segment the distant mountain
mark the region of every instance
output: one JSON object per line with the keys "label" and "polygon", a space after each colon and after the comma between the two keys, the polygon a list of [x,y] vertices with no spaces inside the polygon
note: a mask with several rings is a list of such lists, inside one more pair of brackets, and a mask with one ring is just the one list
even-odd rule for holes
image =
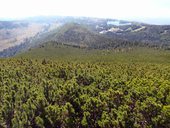
{"label": "distant mountain", "polygon": [[57,32],[48,36],[48,41],[54,41],[58,43],[70,45],[83,47],[86,48],[101,48],[107,45],[107,44],[111,44],[115,43],[113,39],[106,37],[108,36],[101,35],[92,31],[86,26],[81,25],[79,24],[73,23],[69,23],[59,28]]}
{"label": "distant mountain", "polygon": [[139,45],[139,43],[137,42],[132,41],[128,41],[120,39],[113,38],[106,35],[101,34],[96,31],[93,31],[93,28],[92,28],[87,25],[80,24],[76,23],[68,23],[64,25],[55,30],[45,33],[38,38],[34,40],[34,41],[31,46],[31,47],[45,43],[50,41],[54,42],[58,44],[70,45],[71,46],[83,48],[102,49],[114,49],[120,47],[127,47],[135,45]]}
{"label": "distant mountain", "polygon": [[154,46],[158,47],[165,48],[170,46],[170,25],[151,25],[143,23],[133,22],[125,21],[121,20],[109,19],[103,19],[83,18],[81,19],[75,20],[74,23],[79,23],[77,24],[88,26],[88,27],[92,32],[97,33],[106,37],[109,38],[116,40],[123,40],[129,42],[138,42],[150,45],[150,46]]}
{"label": "distant mountain", "polygon": [[99,32],[102,34],[110,36],[109,37],[128,40],[129,41],[135,41],[142,42],[154,45],[161,46],[166,46],[170,45],[170,26],[164,26],[140,24],[132,24],[134,25],[117,26],[113,26],[107,30],[105,29]]}
{"label": "distant mountain", "polygon": [[170,45],[170,26],[166,25],[163,26],[159,25],[152,25],[141,23],[121,20],[111,19],[90,18],[86,17],[32,17],[34,18],[29,18],[22,21],[16,21],[0,22],[0,56],[3,57],[12,56],[18,53],[40,45],[46,42],[52,41],[56,43],[68,45],[85,48],[106,49],[111,49],[138,46],[150,47],[154,47],[166,49],[169,49]]}

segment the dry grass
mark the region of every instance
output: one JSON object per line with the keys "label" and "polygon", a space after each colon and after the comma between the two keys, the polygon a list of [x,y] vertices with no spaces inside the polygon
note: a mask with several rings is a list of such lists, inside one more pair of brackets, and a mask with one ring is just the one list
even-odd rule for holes
{"label": "dry grass", "polygon": [[29,24],[28,27],[22,27],[11,29],[1,29],[0,32],[0,51],[2,51],[4,49],[17,45],[21,44],[26,38],[34,37],[36,34],[42,31],[43,31],[44,27],[44,25],[43,24],[39,24],[33,23],[34,24]]}

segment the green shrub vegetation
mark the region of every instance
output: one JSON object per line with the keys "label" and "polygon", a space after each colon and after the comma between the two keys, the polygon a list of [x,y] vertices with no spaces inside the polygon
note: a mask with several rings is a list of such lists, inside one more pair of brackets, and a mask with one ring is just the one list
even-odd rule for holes
{"label": "green shrub vegetation", "polygon": [[55,128],[65,128],[69,127],[76,128],[92,128],[96,127],[103,128],[129,128],[136,127],[134,128],[170,127],[170,67],[168,64],[152,63],[131,63],[98,62],[64,61],[41,59],[43,60],[29,59],[16,59],[6,59],[0,60],[0,127],[4,127],[25,128],[29,127],[42,128],[46,127]]}

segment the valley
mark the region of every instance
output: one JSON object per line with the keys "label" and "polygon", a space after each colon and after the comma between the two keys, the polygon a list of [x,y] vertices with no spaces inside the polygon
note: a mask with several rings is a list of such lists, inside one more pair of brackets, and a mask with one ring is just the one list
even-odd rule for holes
{"label": "valley", "polygon": [[[22,44],[22,43],[26,42],[40,33],[44,31],[45,26],[44,25],[31,23],[32,24],[27,23],[23,23],[24,25],[22,26],[22,22],[20,23],[14,23],[14,24],[11,28],[7,28],[5,27],[0,29],[0,51],[4,51],[3,50],[8,48],[11,47]],[[19,26],[15,26],[15,24],[17,25]],[[21,23],[21,27],[20,25]]]}

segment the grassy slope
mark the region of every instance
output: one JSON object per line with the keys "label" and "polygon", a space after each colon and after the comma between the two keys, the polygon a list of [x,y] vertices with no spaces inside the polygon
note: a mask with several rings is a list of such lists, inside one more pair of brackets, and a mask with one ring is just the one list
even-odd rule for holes
{"label": "grassy slope", "polygon": [[91,50],[75,48],[67,46],[58,45],[52,44],[54,45],[48,44],[45,47],[32,49],[29,51],[25,53],[22,53],[16,56],[16,58],[21,58],[19,57],[27,58],[42,59],[44,58],[54,60],[76,61],[80,61],[101,62],[125,62],[129,63],[133,62],[148,63],[163,63],[167,64],[170,63],[170,51],[156,50],[149,48],[136,48],[132,50],[128,51],[123,51],[109,50],[111,51],[105,50]]}

